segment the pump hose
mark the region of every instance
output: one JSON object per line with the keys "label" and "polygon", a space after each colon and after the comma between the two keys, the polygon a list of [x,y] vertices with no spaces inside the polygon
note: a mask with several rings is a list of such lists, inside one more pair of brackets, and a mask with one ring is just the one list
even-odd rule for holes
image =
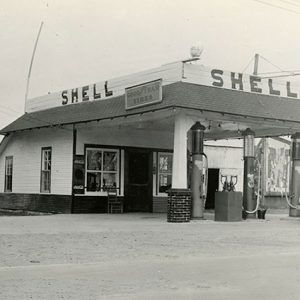
{"label": "pump hose", "polygon": [[[287,186],[288,170],[290,168],[287,168],[286,174],[286,178],[285,182],[286,180],[285,189],[285,199],[287,203],[290,208],[297,209],[298,207],[293,205],[290,201],[291,198],[292,200],[293,196],[294,195],[288,196],[287,190]],[[292,166],[290,165],[291,168],[290,169],[291,171]],[[290,174],[289,178],[291,176],[291,172]],[[281,191],[281,195],[283,194]],[[291,165],[291,160],[290,163]],[[291,178],[290,179],[291,181]]]}
{"label": "pump hose", "polygon": [[243,206],[243,210],[248,214],[256,213],[259,207],[260,201],[260,179],[261,167],[259,163],[258,178],[258,183],[257,198],[256,208],[254,210],[250,211],[247,211]]}
{"label": "pump hose", "polygon": [[207,195],[201,197],[204,198],[203,205],[205,210],[205,204],[207,196],[208,179],[208,160],[207,155],[203,152],[200,154],[204,156],[206,160],[206,164],[205,173],[206,173],[204,177],[205,192],[206,194]]}
{"label": "pump hose", "polygon": [[291,204],[291,202],[289,200],[289,196],[287,194],[287,190],[285,187],[285,197],[286,201],[290,208],[297,209],[297,207]]}

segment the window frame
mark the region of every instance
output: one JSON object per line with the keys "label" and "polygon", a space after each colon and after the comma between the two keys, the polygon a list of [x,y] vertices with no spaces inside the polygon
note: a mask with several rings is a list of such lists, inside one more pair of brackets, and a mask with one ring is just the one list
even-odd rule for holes
{"label": "window frame", "polygon": [[[51,193],[51,183],[52,159],[52,147],[42,147],[41,150],[41,163],[40,180],[40,193],[47,193],[47,194]],[[50,160],[50,170],[44,170],[44,162],[45,164],[44,157],[44,152],[47,152],[45,151],[50,151],[51,155]],[[43,172],[49,172],[49,190],[44,189],[43,182]]]}
{"label": "window frame", "polygon": [[173,156],[174,158],[173,152],[169,152],[159,151],[157,153],[157,161],[156,166],[157,164],[156,171],[157,169],[156,176],[156,184],[157,188],[156,192],[157,196],[161,196],[164,197],[168,196],[168,193],[164,192],[159,192],[160,184],[159,179],[160,181],[160,174],[171,175],[171,187],[172,185],[172,179],[173,181],[172,174],[172,170],[169,172],[164,173],[160,172],[159,163],[160,154],[161,155],[167,155],[172,157],[172,167],[173,169]]}
{"label": "window frame", "polygon": [[[5,159],[5,175],[4,182],[5,180],[4,185],[4,192],[7,193],[11,193],[12,191],[13,172],[13,156],[6,156]],[[11,161],[11,174],[7,174],[8,168],[8,161]],[[11,177],[10,184],[11,186],[9,190],[7,186],[7,185],[9,181],[7,179],[8,175],[9,176]]]}
{"label": "window frame", "polygon": [[[108,192],[104,189],[103,191],[103,174],[107,174],[108,173],[112,174],[116,174],[116,187],[118,191],[118,194],[120,194],[120,176],[121,172],[120,165],[120,158],[121,152],[119,148],[103,147],[99,147],[89,146],[85,148],[85,195],[98,196],[106,196]],[[88,156],[87,154],[89,150],[96,151],[101,151],[101,170],[89,170],[88,167]],[[116,171],[107,171],[103,170],[103,166],[104,166],[103,162],[104,158],[104,152],[112,152],[116,153],[117,159]],[[87,187],[88,173],[97,173],[101,174],[101,176],[100,191],[87,191]]]}

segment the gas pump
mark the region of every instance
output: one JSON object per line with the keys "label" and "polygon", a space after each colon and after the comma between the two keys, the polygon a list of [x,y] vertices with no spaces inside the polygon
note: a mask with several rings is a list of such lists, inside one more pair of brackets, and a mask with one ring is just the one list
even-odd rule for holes
{"label": "gas pump", "polygon": [[206,156],[203,151],[203,143],[205,126],[201,125],[200,122],[196,122],[191,128],[192,134],[192,176],[191,180],[192,198],[192,218],[203,218],[205,204],[207,192],[208,174],[208,161]]}
{"label": "gas pump", "polygon": [[289,192],[289,196],[287,191],[285,191],[285,197],[288,204],[290,208],[289,216],[295,217],[299,216],[299,212],[300,192],[300,133],[298,132],[292,136],[291,158],[290,167],[290,171]]}
{"label": "gas pump", "polygon": [[260,203],[261,197],[261,165],[258,161],[258,183],[257,187],[256,202],[256,207],[252,210],[248,210],[244,208],[244,206],[243,205],[243,210],[248,214],[254,214],[258,211]]}
{"label": "gas pump", "polygon": [[235,191],[235,187],[237,183],[238,179],[238,177],[239,176],[235,175],[230,176],[230,181],[228,180],[228,176],[226,175],[221,175],[221,182],[223,186],[223,192]]}
{"label": "gas pump", "polygon": [[259,162],[258,164],[258,188],[257,193],[256,206],[254,207],[254,166],[255,155],[254,154],[254,133],[249,127],[243,132],[244,140],[244,176],[243,199],[243,210],[247,213],[249,218],[256,218],[256,213],[259,207],[260,201],[260,185],[261,167]]}

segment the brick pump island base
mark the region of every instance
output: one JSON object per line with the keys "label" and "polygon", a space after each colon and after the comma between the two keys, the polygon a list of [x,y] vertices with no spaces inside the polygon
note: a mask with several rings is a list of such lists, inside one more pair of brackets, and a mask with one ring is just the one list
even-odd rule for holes
{"label": "brick pump island base", "polygon": [[[204,66],[197,63],[197,59],[193,58],[134,74],[62,91],[26,100],[25,114],[4,128],[0,132],[4,137],[0,146],[0,209],[17,209],[59,213],[105,213],[109,211],[108,192],[114,192],[113,202],[121,204],[123,212],[158,212],[166,209],[168,222],[187,222],[191,219],[203,218],[204,204],[214,200],[217,212],[221,209],[221,220],[225,215],[231,220],[237,220],[237,210],[246,210],[250,219],[255,217],[256,200],[255,189],[257,174],[254,158],[254,138],[273,137],[292,135],[290,178],[286,196],[290,206],[290,216],[300,217],[299,202],[300,192],[300,91],[289,81],[285,82]],[[219,169],[218,165],[227,163],[236,191],[222,192],[221,173],[214,173],[216,184],[212,194],[207,193],[208,171]],[[236,149],[231,149],[231,156],[224,150],[215,155],[215,149],[203,143],[223,139],[244,139],[243,154],[237,155]],[[241,164],[241,175],[238,170],[233,164]],[[219,201],[219,193],[223,199]]]}

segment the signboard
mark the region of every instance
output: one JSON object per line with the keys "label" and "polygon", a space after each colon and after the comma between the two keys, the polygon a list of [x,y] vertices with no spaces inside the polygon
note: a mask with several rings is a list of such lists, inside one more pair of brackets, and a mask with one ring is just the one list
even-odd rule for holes
{"label": "signboard", "polygon": [[92,101],[109,101],[112,97],[124,96],[126,88],[144,84],[145,83],[153,81],[157,81],[158,77],[162,79],[162,85],[166,85],[172,83],[180,81],[182,77],[182,62],[177,62],[153,69],[149,69],[141,72],[115,78],[70,89],[66,89],[59,92],[50,93],[46,95],[30,99],[27,100],[25,104],[25,111],[28,113],[60,106],[75,105],[81,103],[88,103]]}
{"label": "signboard", "polygon": [[127,110],[143,106],[161,102],[162,100],[162,79],[158,79],[160,80],[157,80],[127,88],[125,90],[125,107]]}
{"label": "signboard", "polygon": [[300,93],[299,82],[292,81],[288,76],[287,79],[265,78],[244,73],[228,71],[222,69],[209,67],[201,65],[185,64],[184,67],[184,73],[182,81],[202,85],[225,89],[227,89],[256,94],[262,94],[271,96],[284,97],[296,99],[300,99]]}
{"label": "signboard", "polygon": [[126,109],[130,109],[162,101],[161,86],[171,84],[177,82],[186,82],[216,88],[226,89],[254,94],[262,94],[271,96],[275,99],[281,99],[281,97],[300,100],[300,85],[296,77],[283,79],[273,78],[265,78],[243,73],[224,70],[220,68],[208,67],[203,65],[180,62],[168,64],[161,67],[100,82],[82,86],[53,93],[39,97],[27,100],[25,110],[28,113],[32,112],[60,106],[72,105],[78,103],[87,103],[91,101],[101,101],[108,100],[115,97],[126,95]]}
{"label": "signboard", "polygon": [[258,185],[259,170],[262,172],[260,177],[261,181],[260,187],[265,194],[266,195],[277,195],[281,194],[283,196],[286,192],[289,193],[289,179],[290,167],[290,143],[288,140],[284,141],[284,140],[281,141],[270,138],[261,139],[256,147],[255,154],[255,181],[256,185],[255,190],[257,193]]}
{"label": "signboard", "polygon": [[73,193],[76,194],[84,194],[85,176],[84,177],[85,172],[85,168],[84,170],[85,164],[85,160],[84,155],[75,155],[74,162],[74,169],[73,178],[74,176],[73,183]]}
{"label": "signboard", "polygon": [[283,194],[289,191],[289,151],[290,147],[289,145],[278,142],[277,143],[269,139],[267,150],[266,165],[266,172],[267,170],[266,179],[266,193],[279,192]]}

